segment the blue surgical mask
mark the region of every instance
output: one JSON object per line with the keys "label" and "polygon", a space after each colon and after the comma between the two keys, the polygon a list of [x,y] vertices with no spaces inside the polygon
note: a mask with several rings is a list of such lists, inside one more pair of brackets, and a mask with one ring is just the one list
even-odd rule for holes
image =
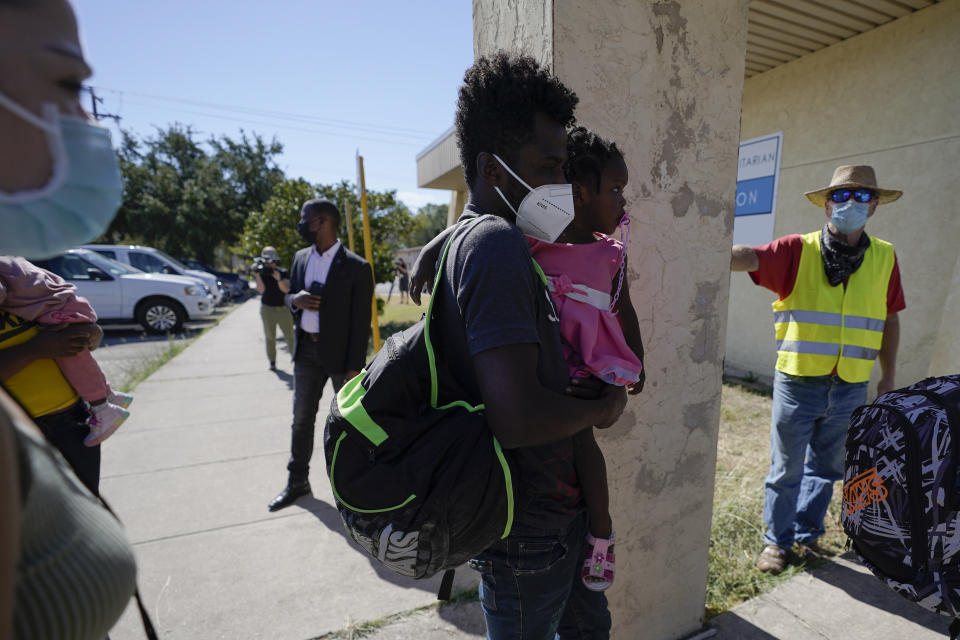
{"label": "blue surgical mask", "polygon": [[0,106],[46,132],[54,168],[50,180],[42,188],[12,193],[0,192],[0,255],[16,255],[34,259],[47,258],[102,235],[116,214],[122,200],[122,178],[108,129],[86,119],[61,115],[55,104],[47,103],[42,106],[43,117],[39,117],[0,92]]}
{"label": "blue surgical mask", "polygon": [[865,226],[870,208],[870,203],[859,203],[852,198],[847,201],[842,203],[832,203],[831,216],[830,221],[839,232],[845,234],[849,234]]}

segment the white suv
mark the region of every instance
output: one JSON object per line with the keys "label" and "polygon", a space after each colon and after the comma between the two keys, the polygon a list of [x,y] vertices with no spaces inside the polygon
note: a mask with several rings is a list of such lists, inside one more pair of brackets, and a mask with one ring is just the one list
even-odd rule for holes
{"label": "white suv", "polygon": [[181,276],[145,273],[89,250],[73,249],[61,255],[45,260],[34,261],[37,265],[58,275],[77,287],[78,294],[88,299],[101,321],[136,321],[151,333],[177,332],[181,329],[185,320],[205,317],[212,314],[214,307],[213,299],[196,280]]}
{"label": "white suv", "polygon": [[180,275],[197,279],[207,287],[214,297],[214,303],[219,305],[223,299],[224,293],[221,284],[215,276],[206,272],[192,269],[161,251],[155,248],[136,245],[114,245],[91,244],[80,247],[94,251],[109,258],[131,266],[143,272],[161,274]]}

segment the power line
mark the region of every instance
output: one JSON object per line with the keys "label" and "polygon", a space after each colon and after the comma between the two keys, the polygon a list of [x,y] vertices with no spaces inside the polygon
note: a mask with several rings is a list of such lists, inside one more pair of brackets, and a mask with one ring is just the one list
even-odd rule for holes
{"label": "power line", "polygon": [[156,100],[192,105],[224,111],[296,121],[304,123],[365,130],[372,133],[382,133],[421,138],[425,136],[436,137],[436,131],[427,131],[413,128],[389,126],[377,124],[334,119],[320,118],[315,116],[272,110],[179,98],[101,87],[97,87],[98,90],[114,93],[122,96],[127,95]]}
{"label": "power line", "polygon": [[191,114],[209,118],[277,128],[316,134],[331,137],[338,137],[346,139],[411,147],[422,147],[424,143],[410,142],[365,137],[344,133],[337,133],[323,130],[311,129],[272,122],[261,121],[244,118],[237,118],[218,114],[214,114],[176,107],[163,107],[129,100],[125,100],[125,104],[132,104],[137,106]]}

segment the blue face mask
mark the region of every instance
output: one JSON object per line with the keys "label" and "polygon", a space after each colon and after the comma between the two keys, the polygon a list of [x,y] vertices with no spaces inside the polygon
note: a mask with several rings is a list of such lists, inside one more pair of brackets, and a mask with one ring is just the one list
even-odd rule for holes
{"label": "blue face mask", "polygon": [[0,106],[45,131],[53,161],[52,176],[46,185],[38,189],[12,193],[0,192],[0,255],[15,255],[35,259],[47,258],[102,235],[116,214],[122,200],[122,178],[108,130],[86,119],[61,115],[55,104],[43,104],[43,117],[38,117],[0,92]]}
{"label": "blue face mask", "polygon": [[870,208],[870,203],[859,203],[852,198],[844,203],[832,203],[831,216],[830,221],[839,233],[848,234],[858,230],[865,226]]}

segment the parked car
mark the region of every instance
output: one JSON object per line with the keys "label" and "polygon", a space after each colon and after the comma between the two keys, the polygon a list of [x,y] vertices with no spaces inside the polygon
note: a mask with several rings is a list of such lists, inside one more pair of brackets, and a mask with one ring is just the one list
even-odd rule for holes
{"label": "parked car", "polygon": [[226,295],[233,300],[243,300],[247,298],[250,293],[249,281],[243,275],[225,271],[216,270],[211,266],[194,259],[184,259],[180,261],[192,269],[204,271],[217,277],[222,284]]}
{"label": "parked car", "polygon": [[178,332],[186,320],[210,316],[215,306],[212,295],[205,293],[202,285],[195,279],[177,275],[146,273],[92,251],[83,249],[72,249],[61,255],[45,260],[34,261],[37,265],[58,275],[77,287],[78,294],[88,299],[102,322],[138,322],[150,333]]}
{"label": "parked car", "polygon": [[80,248],[92,250],[108,258],[113,259],[147,273],[152,273],[187,276],[198,280],[206,286],[214,297],[214,303],[218,305],[222,302],[224,295],[222,286],[214,275],[203,271],[191,269],[185,265],[161,251],[155,248],[136,245],[120,245],[88,244]]}

